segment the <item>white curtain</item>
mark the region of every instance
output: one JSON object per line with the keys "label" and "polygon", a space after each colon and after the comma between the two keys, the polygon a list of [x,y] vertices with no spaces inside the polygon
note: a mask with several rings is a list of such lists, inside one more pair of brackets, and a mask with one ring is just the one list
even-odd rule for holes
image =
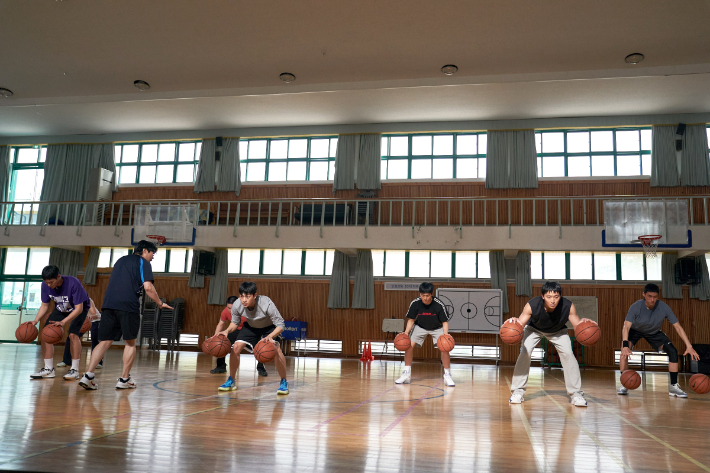
{"label": "white curtain", "polygon": [[241,187],[240,165],[239,144],[239,138],[224,138],[220,160],[220,172],[217,177],[217,191],[234,191],[237,196],[239,196]]}
{"label": "white curtain", "polygon": [[661,264],[662,273],[661,277],[662,279],[662,292],[661,297],[665,299],[682,299],[682,286],[675,283],[675,265],[678,258],[677,254],[664,252],[661,256],[662,259]]}
{"label": "white curtain", "polygon": [[357,168],[356,180],[358,189],[367,190],[381,189],[381,143],[382,139],[381,134],[363,134],[360,138],[360,150]]}
{"label": "white curtain", "polygon": [[53,265],[59,267],[60,274],[70,276],[76,277],[83,267],[83,262],[84,254],[76,251],[50,247],[49,265]]}
{"label": "white curtain", "polygon": [[215,190],[215,180],[216,168],[215,155],[216,143],[215,139],[203,139],[201,149],[196,180],[194,188],[194,193],[205,192],[211,192]]}
{"label": "white curtain", "polygon": [[710,281],[707,262],[705,255],[695,257],[696,261],[699,265],[701,269],[700,279],[701,279],[700,283],[696,285],[691,285],[689,293],[690,298],[694,298],[702,300],[710,300]]}
{"label": "white curtain", "polygon": [[707,130],[706,125],[691,125],[686,128],[684,139],[684,143],[681,160],[681,186],[706,186],[710,185],[710,161],[708,153],[708,147]]}
{"label": "white curtain", "polygon": [[509,311],[507,296],[507,278],[505,264],[504,251],[489,251],[489,260],[491,275],[491,285],[493,289],[502,289],[502,305],[503,313],[508,313]]}
{"label": "white curtain", "polygon": [[228,272],[228,259],[227,250],[223,249],[217,249],[215,253],[216,264],[215,275],[211,276],[210,279],[209,290],[207,303],[214,305],[224,305],[227,298]]}
{"label": "white curtain", "polygon": [[360,146],[360,135],[339,135],[335,160],[335,171],[333,187],[333,194],[338,190],[345,190],[354,189],[357,163],[359,158]]}
{"label": "white curtain", "polygon": [[96,281],[97,271],[100,254],[100,247],[92,247],[90,249],[84,276],[83,281],[83,285],[95,285]]}
{"label": "white curtain", "polygon": [[358,250],[355,274],[352,308],[363,309],[375,309],[373,265],[371,250]]}
{"label": "white curtain", "polygon": [[651,187],[674,186],[679,186],[678,161],[675,146],[675,127],[667,126],[653,126],[652,130],[651,173]]}
{"label": "white curtain", "polygon": [[488,137],[486,183],[486,188],[538,188],[537,169],[537,156],[534,130],[518,130],[516,131],[488,131]]}
{"label": "white curtain", "polygon": [[518,251],[516,258],[515,291],[516,296],[520,296],[524,295],[528,296],[532,296],[531,265],[531,251]]}
{"label": "white curtain", "polygon": [[334,254],[334,258],[332,271],[329,288],[328,302],[327,307],[333,309],[349,308],[349,282],[350,278],[348,256],[341,252],[336,250]]}

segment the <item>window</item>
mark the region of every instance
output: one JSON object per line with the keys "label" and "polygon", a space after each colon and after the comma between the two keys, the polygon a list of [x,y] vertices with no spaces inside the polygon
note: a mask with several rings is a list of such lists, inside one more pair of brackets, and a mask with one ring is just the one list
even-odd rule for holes
{"label": "window", "polygon": [[615,253],[605,252],[594,253],[594,280],[617,280],[617,261]]}
{"label": "window", "polygon": [[43,268],[49,264],[49,248],[43,248],[12,247],[4,249],[4,264],[2,270],[2,275],[15,276],[40,276]]}
{"label": "window", "polygon": [[570,279],[593,280],[593,254],[590,252],[570,252]]}
{"label": "window", "polygon": [[[98,265],[99,268],[105,268],[112,267],[119,258],[128,254],[129,249],[125,248],[101,248]],[[159,250],[158,254],[162,252]]]}
{"label": "window", "polygon": [[322,181],[333,180],[335,167],[335,155],[337,148],[337,137],[296,137],[292,138],[276,138],[240,140],[240,147],[241,173],[243,181]]}
{"label": "window", "polygon": [[621,280],[645,280],[644,273],[644,257],[643,253],[635,252],[637,253],[621,253]]}
{"label": "window", "polygon": [[450,134],[402,135],[386,135],[382,137],[381,148],[382,159],[381,164],[381,179],[440,179],[463,178],[484,178],[486,170],[487,135],[483,133],[448,133]]}
{"label": "window", "polygon": [[292,350],[296,351],[313,352],[342,353],[342,341],[338,340],[327,340],[309,339],[307,340],[298,340],[292,341]]}
{"label": "window", "polygon": [[228,249],[228,273],[233,274],[295,275],[318,276],[329,276],[332,272],[332,268],[334,256],[334,250],[271,249],[261,250],[257,249]]}
{"label": "window", "polygon": [[566,260],[565,253],[561,252],[543,252],[543,278],[547,280],[562,280],[567,279],[566,268]]}
{"label": "window", "polygon": [[650,175],[652,131],[650,128],[619,128],[621,129],[591,130],[557,130],[541,131],[536,133],[536,143],[538,159],[538,177],[564,177],[607,176],[631,176]]}
{"label": "window", "polygon": [[[166,259],[169,273],[190,273],[193,250],[184,248],[172,248],[162,250],[166,253],[165,258]],[[159,272],[154,266],[153,268],[153,272]],[[162,252],[159,250],[158,254]]]}
{"label": "window", "polygon": [[454,252],[455,278],[490,278],[490,273],[489,256],[488,252],[462,251]]}
{"label": "window", "polygon": [[148,143],[124,143],[115,145],[115,160],[120,184],[132,184],[137,183],[144,184],[167,183],[191,183],[195,181],[197,165],[201,149],[201,142],[195,141],[180,141],[176,142]]}
{"label": "window", "polygon": [[[10,147],[11,177],[9,195],[3,196],[3,200],[14,202],[34,202],[39,201],[43,184],[44,172],[44,165],[47,150],[46,146],[33,146],[29,147]],[[23,204],[14,207],[10,222],[14,224],[21,224],[36,223],[37,213],[37,205]]]}

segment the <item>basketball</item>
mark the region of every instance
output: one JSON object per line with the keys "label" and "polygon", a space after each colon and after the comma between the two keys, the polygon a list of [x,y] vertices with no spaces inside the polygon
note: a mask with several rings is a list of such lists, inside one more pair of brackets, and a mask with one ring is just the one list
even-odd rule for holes
{"label": "basketball", "polygon": [[699,394],[707,394],[710,390],[710,378],[703,374],[698,373],[692,376],[689,381],[690,386],[693,391]]}
{"label": "basketball", "polygon": [[522,339],[524,330],[520,323],[514,320],[509,320],[504,323],[500,330],[500,336],[503,341],[507,344],[515,344],[519,343]]}
{"label": "basketball", "polygon": [[450,334],[444,334],[439,336],[436,344],[438,349],[443,352],[450,352],[455,346],[455,342],[453,338]]}
{"label": "basketball", "polygon": [[409,336],[405,333],[399,333],[394,339],[394,344],[395,348],[399,351],[404,351],[408,350],[411,346],[411,341]]}
{"label": "basketball", "polygon": [[43,328],[42,333],[42,340],[47,343],[52,345],[60,342],[63,336],[63,329],[61,326],[51,323],[49,323]]}
{"label": "basketball", "polygon": [[641,382],[641,377],[636,371],[632,370],[625,370],[621,375],[620,381],[622,385],[628,389],[632,390],[636,389],[640,386]]}
{"label": "basketball", "polygon": [[275,357],[277,352],[277,347],[271,340],[263,339],[257,343],[253,350],[254,357],[256,358],[258,362],[265,363],[272,361]]}
{"label": "basketball", "polygon": [[15,335],[18,342],[23,343],[31,343],[37,338],[38,332],[37,328],[32,323],[28,321],[21,324],[16,330]]}
{"label": "basketball", "polygon": [[88,315],[87,315],[81,327],[80,332],[81,334],[85,333],[90,330],[92,322],[90,320]]}
{"label": "basketball", "polygon": [[230,352],[231,348],[231,344],[228,338],[221,333],[208,339],[204,341],[202,348],[204,353],[214,356],[218,358],[223,358]]}
{"label": "basketball", "polygon": [[574,330],[576,340],[581,344],[585,346],[591,346],[597,343],[601,336],[601,332],[597,323],[593,321],[585,321],[578,323]]}

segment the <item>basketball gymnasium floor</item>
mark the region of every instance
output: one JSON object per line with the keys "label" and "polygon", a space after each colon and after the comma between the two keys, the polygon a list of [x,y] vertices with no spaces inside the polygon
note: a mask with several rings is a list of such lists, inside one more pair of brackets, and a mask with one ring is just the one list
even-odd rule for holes
{"label": "basketball gymnasium floor", "polygon": [[[61,378],[30,381],[29,374],[41,365],[39,347],[7,344],[0,346],[2,381],[0,469],[61,472],[66,471],[107,472],[258,471],[278,472],[335,471],[682,471],[710,471],[710,397],[689,393],[689,399],[668,398],[668,374],[657,372],[644,374],[642,387],[625,397],[617,396],[618,371],[584,369],[583,386],[590,407],[579,408],[569,405],[560,370],[531,369],[531,386],[522,407],[507,404],[512,366],[454,364],[451,369],[457,387],[443,387],[440,364],[414,362],[412,385],[394,385],[401,363],[376,361],[367,365],[352,359],[288,358],[291,394],[277,398],[278,377],[273,364],[268,364],[269,378],[255,378],[253,357],[243,355],[238,392],[216,393],[225,376],[208,374],[214,360],[204,354],[139,351],[133,373],[139,388],[120,392],[113,387],[120,372],[121,350],[108,350],[105,369],[97,374],[100,390],[91,393]],[[681,374],[680,386],[686,386],[687,379]],[[84,349],[82,370],[88,356]],[[57,348],[54,363],[61,359]]]}

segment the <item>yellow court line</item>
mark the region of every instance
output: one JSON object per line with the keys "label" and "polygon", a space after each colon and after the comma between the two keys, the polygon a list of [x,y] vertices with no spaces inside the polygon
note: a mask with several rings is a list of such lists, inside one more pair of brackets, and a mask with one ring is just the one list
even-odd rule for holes
{"label": "yellow court line", "polygon": [[[516,409],[519,415],[530,441],[540,471],[552,471],[550,467],[547,464],[543,448],[540,444],[540,442],[532,431],[532,429],[528,419],[521,405],[513,405],[512,408]],[[509,378],[505,375],[505,379],[509,389],[510,389],[511,385]]]}

